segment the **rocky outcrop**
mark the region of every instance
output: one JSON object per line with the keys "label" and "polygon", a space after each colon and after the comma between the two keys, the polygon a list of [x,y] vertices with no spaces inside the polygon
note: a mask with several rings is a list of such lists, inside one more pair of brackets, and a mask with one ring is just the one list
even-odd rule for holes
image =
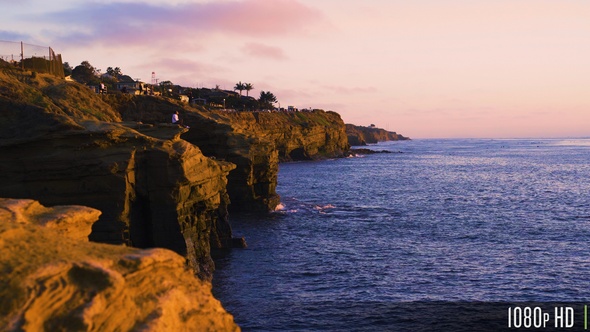
{"label": "rocky outcrop", "polygon": [[231,316],[211,294],[211,285],[195,278],[185,267],[184,257],[165,249],[144,250],[89,242],[83,239],[90,233],[90,225],[101,213],[94,209],[78,206],[65,206],[46,208],[33,200],[0,199],[0,266],[2,270],[0,279],[0,330],[7,331],[239,331]]}
{"label": "rocky outcrop", "polygon": [[[93,241],[116,244],[122,243],[142,248],[164,247],[186,256],[191,267],[204,279],[211,278],[213,264],[209,254],[210,248],[227,248],[235,245],[228,220],[228,206],[235,211],[270,211],[279,204],[280,198],[276,192],[279,161],[338,156],[348,149],[343,123],[338,114],[331,112],[255,113],[206,112],[166,98],[146,96],[114,95],[97,95],[79,84],[57,80],[45,75],[28,76],[24,72],[0,71],[0,169],[0,195],[22,198],[34,198],[47,205],[75,204],[93,207],[103,212],[90,237]],[[183,120],[192,128],[188,131],[173,125],[166,125],[175,111],[179,111]]]}
{"label": "rocky outcrop", "polygon": [[[244,241],[233,241],[228,220],[228,208],[238,211],[270,211],[279,204],[280,198],[276,192],[279,161],[342,156],[349,148],[342,120],[338,114],[324,111],[267,113],[247,112],[234,113],[207,111],[165,98],[116,94],[99,96],[77,83],[61,81],[41,74],[34,76],[8,70],[0,73],[0,195],[22,198],[34,198],[47,205],[75,204],[93,207],[103,212],[93,229],[90,239],[99,242],[130,245],[142,248],[163,247],[184,255],[200,277],[207,279],[211,277],[213,264],[209,254],[210,248],[227,248]],[[179,111],[190,131],[168,123],[174,111]]]}
{"label": "rocky outcrop", "polygon": [[390,132],[380,128],[358,126],[350,124],[346,124],[346,132],[350,145],[355,146],[363,146],[368,144],[372,144],[385,141],[408,140],[409,138],[399,134],[395,132]]}
{"label": "rocky outcrop", "polygon": [[349,148],[344,123],[337,113],[320,111],[306,112],[243,112],[203,111],[175,101],[155,97],[118,95],[106,97],[105,101],[111,104],[125,120],[152,123],[170,122],[171,115],[177,111],[190,130],[180,137],[199,147],[205,155],[233,163],[237,168],[228,175],[228,191],[231,203],[229,207],[232,211],[248,211],[267,212],[274,209],[281,202],[276,190],[279,161],[306,160],[344,156]]}
{"label": "rocky outcrop", "polygon": [[274,209],[281,201],[276,191],[279,161],[306,160],[330,157],[343,156],[349,147],[344,130],[344,124],[338,114],[331,112],[316,111],[312,112],[269,113],[265,112],[244,112],[232,113],[218,112],[207,114],[193,112],[185,114],[186,122],[192,129],[181,136],[186,140],[198,145],[205,155],[232,162],[237,165],[237,169],[228,176],[228,190],[231,201],[230,209],[241,211],[259,211],[266,212]]}
{"label": "rocky outcrop", "polygon": [[[186,257],[190,265],[201,278],[208,279],[212,277],[213,265],[209,250],[211,242],[226,244],[231,243],[231,231],[228,223],[227,206],[229,202],[226,189],[227,175],[235,166],[229,163],[215,161],[205,157],[197,147],[179,138],[184,130],[172,125],[154,126],[136,126],[130,123],[109,123],[93,120],[74,122],[68,119],[69,127],[61,126],[58,131],[46,132],[45,136],[29,138],[18,136],[11,139],[0,140],[0,196],[9,196],[19,198],[33,198],[47,205],[75,204],[93,207],[103,212],[98,222],[94,224],[90,239],[99,242],[118,244],[125,243],[139,248],[160,247],[170,249]],[[39,121],[28,126],[48,127],[46,123]],[[52,115],[47,116],[54,121],[59,121]]]}

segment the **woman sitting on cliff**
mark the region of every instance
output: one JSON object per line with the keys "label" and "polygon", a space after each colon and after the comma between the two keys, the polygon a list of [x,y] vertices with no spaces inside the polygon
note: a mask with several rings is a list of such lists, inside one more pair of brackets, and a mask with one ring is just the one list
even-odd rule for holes
{"label": "woman sitting on cliff", "polygon": [[172,116],[172,122],[173,124],[177,124],[182,126],[186,128],[190,128],[189,127],[184,125],[182,120],[180,119],[179,118],[179,113],[180,112],[176,111],[175,112]]}

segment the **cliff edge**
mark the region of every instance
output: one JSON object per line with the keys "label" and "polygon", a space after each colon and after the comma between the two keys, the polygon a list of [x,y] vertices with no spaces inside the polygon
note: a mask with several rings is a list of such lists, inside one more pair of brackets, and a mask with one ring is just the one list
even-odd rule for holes
{"label": "cliff edge", "polygon": [[310,160],[315,159],[345,156],[350,147],[343,122],[339,114],[318,110],[311,112],[246,112],[224,111],[206,111],[197,106],[181,103],[173,100],[149,96],[109,95],[104,100],[111,105],[124,120],[155,124],[169,122],[173,113],[178,112],[185,125],[191,129],[180,137],[199,147],[206,156],[236,164],[236,169],[228,174],[228,191],[231,203],[229,207],[231,211],[264,212],[272,211],[281,201],[275,190],[277,183],[278,163],[282,161]]}
{"label": "cliff edge", "polygon": [[[10,66],[4,66],[0,72],[0,196],[37,200],[46,205],[85,205],[102,211],[100,218],[93,226],[90,240],[97,242],[127,245],[142,248],[160,247],[170,249],[186,257],[189,265],[204,280],[210,280],[214,267],[210,254],[210,249],[227,248],[234,246],[228,211],[272,211],[281,201],[276,191],[279,162],[343,156],[349,148],[343,121],[337,113],[320,111],[308,112],[240,112],[211,111],[164,97],[121,94],[100,95],[77,83],[64,81],[48,75],[23,72]],[[189,129],[170,123],[171,115],[177,111]]]}
{"label": "cliff edge", "polygon": [[[231,239],[227,208],[229,201],[227,190],[227,176],[236,165],[204,156],[199,148],[179,137],[187,130],[171,124],[148,125],[131,122],[116,122],[99,120],[102,108],[114,120],[120,119],[115,110],[92,92],[80,90],[78,105],[96,105],[99,109],[92,108],[80,113],[71,113],[56,105],[53,100],[62,100],[61,93],[54,95],[44,76],[28,77],[19,72],[0,72],[0,175],[0,197],[29,198],[37,200],[46,205],[82,205],[95,208],[103,212],[89,234],[92,241],[114,244],[125,244],[140,248],[160,247],[170,249],[186,257],[189,265],[204,280],[211,279],[214,265],[210,255],[210,242],[222,246],[229,246]],[[59,82],[66,91],[80,88],[77,83]],[[36,98],[17,97],[27,91]],[[62,103],[75,103],[64,95]]]}
{"label": "cliff edge", "polygon": [[90,226],[98,217],[101,211],[81,206],[60,206],[47,208],[32,200],[0,199],[0,264],[3,272],[0,277],[0,329],[4,331],[219,331],[240,331],[231,316],[211,294],[211,285],[195,278],[185,267],[184,258],[171,251],[163,249],[142,250],[133,248],[88,242],[87,237],[90,232]]}

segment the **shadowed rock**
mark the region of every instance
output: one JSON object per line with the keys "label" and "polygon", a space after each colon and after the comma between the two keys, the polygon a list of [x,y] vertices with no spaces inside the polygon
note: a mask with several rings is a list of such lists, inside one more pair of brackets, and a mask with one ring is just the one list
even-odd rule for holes
{"label": "shadowed rock", "polygon": [[[47,205],[74,204],[93,207],[103,212],[100,218],[94,225],[90,240],[114,244],[129,244],[140,248],[159,247],[167,248],[187,257],[189,264],[201,278],[211,279],[213,266],[209,251],[211,238],[221,242],[231,243],[231,231],[227,223],[227,175],[235,166],[229,163],[215,161],[205,157],[197,147],[179,138],[184,129],[165,125],[160,128],[147,127],[136,130],[129,128],[129,124],[109,123],[93,120],[80,120],[76,128],[51,132],[39,137],[0,140],[0,195],[21,198],[33,198]],[[144,135],[142,129],[156,137]],[[217,234],[218,229],[229,233]]]}

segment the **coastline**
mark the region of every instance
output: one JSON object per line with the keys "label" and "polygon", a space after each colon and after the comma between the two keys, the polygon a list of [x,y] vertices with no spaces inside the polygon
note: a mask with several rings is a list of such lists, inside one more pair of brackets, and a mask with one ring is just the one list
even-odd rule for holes
{"label": "coastline", "polygon": [[[22,81],[22,73],[15,74],[10,71],[0,71],[2,82],[11,93],[0,101],[7,111],[0,124],[0,184],[0,197],[37,200],[45,206],[76,205],[91,207],[102,211],[89,236],[90,241],[139,248],[159,247],[169,249],[186,258],[187,265],[197,277],[206,282],[211,280],[214,268],[210,251],[245,245],[244,241],[233,237],[229,214],[273,211],[281,200],[276,192],[278,165],[281,161],[310,160],[347,156],[349,146],[344,123],[337,113],[318,110],[304,113],[230,113],[206,110],[163,97],[95,94],[75,82],[66,82],[48,75],[38,74]],[[190,129],[167,123],[171,114],[177,110]],[[36,91],[37,99],[31,99],[22,94],[26,91]]]}

